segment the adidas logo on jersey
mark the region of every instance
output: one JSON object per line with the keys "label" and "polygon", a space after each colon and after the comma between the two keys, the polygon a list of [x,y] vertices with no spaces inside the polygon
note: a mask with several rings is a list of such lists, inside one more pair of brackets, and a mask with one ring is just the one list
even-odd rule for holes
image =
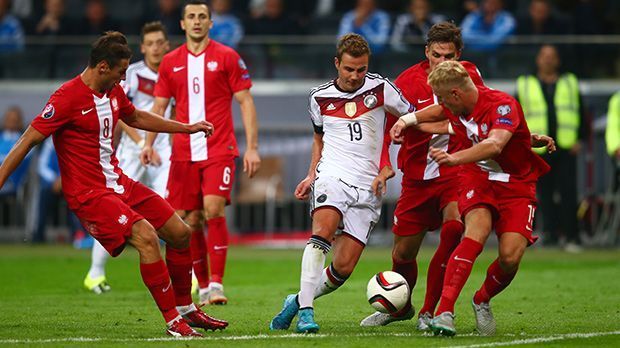
{"label": "adidas logo on jersey", "polygon": [[326,110],[328,111],[332,111],[336,109],[335,105],[332,103],[331,103],[327,106]]}

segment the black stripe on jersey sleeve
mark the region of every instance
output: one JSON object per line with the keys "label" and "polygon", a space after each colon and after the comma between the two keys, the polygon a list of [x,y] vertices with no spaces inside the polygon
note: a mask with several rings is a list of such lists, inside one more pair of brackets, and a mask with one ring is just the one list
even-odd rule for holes
{"label": "black stripe on jersey sleeve", "polygon": [[318,134],[324,134],[323,126],[319,126],[315,124],[313,123],[315,122],[312,122],[314,130],[315,133]]}

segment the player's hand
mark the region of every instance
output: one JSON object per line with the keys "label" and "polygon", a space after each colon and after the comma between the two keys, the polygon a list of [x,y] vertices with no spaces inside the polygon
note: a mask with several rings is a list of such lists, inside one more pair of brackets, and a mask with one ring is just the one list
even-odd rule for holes
{"label": "player's hand", "polygon": [[261,161],[258,151],[255,149],[246,149],[243,160],[243,172],[245,172],[249,178],[252,178],[256,173],[260,167]]}
{"label": "player's hand", "polygon": [[152,160],[153,155],[152,157],[154,151],[151,146],[144,146],[141,152],[140,156],[140,160],[142,164],[146,166],[150,164]]}
{"label": "player's hand", "polygon": [[162,161],[161,157],[155,149],[153,149],[151,155],[151,157],[150,164],[156,167],[158,167],[162,165]]}
{"label": "player's hand", "polygon": [[189,124],[188,133],[193,134],[199,132],[203,132],[205,133],[205,137],[208,137],[212,135],[214,130],[212,123],[205,121],[200,121],[190,125]]}
{"label": "player's hand", "polygon": [[454,156],[441,149],[431,147],[429,153],[430,157],[440,165],[454,166],[459,164]]}
{"label": "player's hand", "polygon": [[534,134],[535,133],[531,134],[531,141],[532,147],[538,148],[541,147],[546,147],[548,153],[552,153],[556,151],[556,147],[554,139],[548,136],[544,135]]}
{"label": "player's hand", "polygon": [[378,197],[385,195],[387,188],[386,184],[387,180],[395,176],[394,170],[389,166],[385,166],[373,181],[371,185],[371,189],[374,194]]}
{"label": "player's hand", "polygon": [[404,138],[404,131],[407,127],[407,126],[403,120],[399,119],[392,127],[390,130],[390,136],[394,143],[398,144],[402,143],[402,142]]}
{"label": "player's hand", "polygon": [[295,197],[299,200],[303,201],[308,199],[311,188],[311,184],[313,183],[314,179],[313,177],[308,176],[302,180],[297,186],[294,193]]}
{"label": "player's hand", "polygon": [[58,177],[54,182],[52,185],[52,192],[56,193],[60,193],[62,190],[62,182],[60,177]]}

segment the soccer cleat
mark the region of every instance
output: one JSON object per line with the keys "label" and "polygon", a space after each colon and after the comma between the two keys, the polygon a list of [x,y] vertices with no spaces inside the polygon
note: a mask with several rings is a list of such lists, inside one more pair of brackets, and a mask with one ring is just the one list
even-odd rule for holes
{"label": "soccer cleat", "polygon": [[297,294],[290,294],[285,298],[282,309],[272,320],[270,324],[270,330],[285,330],[289,328],[292,321],[297,314],[299,310],[299,305],[297,301]]}
{"label": "soccer cleat", "polygon": [[412,308],[402,316],[394,316],[390,314],[386,313],[376,312],[370,315],[365,318],[360,322],[360,326],[367,327],[384,326],[396,321],[400,321],[409,320],[413,318],[415,313],[413,308]]}
{"label": "soccer cleat", "polygon": [[433,318],[432,314],[428,312],[424,312],[426,313],[420,313],[418,317],[416,328],[417,330],[422,331],[429,331],[431,330],[430,325],[430,323]]}
{"label": "soccer cleat", "polygon": [[450,312],[444,312],[439,315],[433,318],[430,323],[430,327],[434,335],[440,335],[450,337],[455,335],[456,331],[454,323],[454,314]]}
{"label": "soccer cleat", "polygon": [[314,320],[314,312],[312,308],[305,308],[298,311],[299,317],[297,324],[296,331],[299,333],[315,333],[319,331],[319,326]]}
{"label": "soccer cleat", "polygon": [[228,325],[227,321],[217,319],[210,316],[205,313],[199,308],[195,310],[182,316],[185,320],[189,326],[201,328],[205,330],[221,330],[225,329]]}
{"label": "soccer cleat", "polygon": [[495,334],[496,330],[496,324],[490,307],[490,303],[486,302],[482,302],[476,305],[472,298],[472,306],[476,319],[476,324],[478,333],[483,336],[490,336]]}
{"label": "soccer cleat", "polygon": [[199,294],[199,297],[201,305],[209,304],[216,305],[224,305],[228,302],[227,298],[224,294],[223,287],[222,285],[214,285],[214,283],[211,283],[208,288],[206,292]]}
{"label": "soccer cleat", "polygon": [[85,288],[90,291],[94,292],[96,294],[100,294],[111,291],[111,288],[107,281],[105,276],[95,277],[97,278],[91,278],[90,275],[87,275],[83,283]]}
{"label": "soccer cleat", "polygon": [[167,327],[166,334],[176,337],[203,337],[203,335],[190,327],[186,321],[181,318],[174,321]]}

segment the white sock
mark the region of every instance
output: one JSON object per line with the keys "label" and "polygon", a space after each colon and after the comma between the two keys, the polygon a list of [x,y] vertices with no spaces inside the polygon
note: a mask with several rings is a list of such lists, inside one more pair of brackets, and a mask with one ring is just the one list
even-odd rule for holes
{"label": "white sock", "polygon": [[309,240],[304,250],[302,258],[300,285],[300,291],[298,297],[300,308],[312,308],[315,290],[319,283],[325,262],[326,254],[332,245],[328,241],[321,237],[313,235]]}
{"label": "white sock", "polygon": [[185,306],[176,306],[176,308],[180,315],[185,315],[194,311],[197,310],[193,302],[192,304]]}
{"label": "white sock", "polygon": [[105,276],[105,267],[109,254],[101,244],[96,240],[94,240],[91,257],[91,266],[88,275],[91,278],[95,278]]}
{"label": "white sock", "polygon": [[336,272],[332,264],[331,264],[323,270],[319,283],[314,291],[314,299],[318,298],[322,296],[330,293],[338,289],[349,278],[340,275]]}

